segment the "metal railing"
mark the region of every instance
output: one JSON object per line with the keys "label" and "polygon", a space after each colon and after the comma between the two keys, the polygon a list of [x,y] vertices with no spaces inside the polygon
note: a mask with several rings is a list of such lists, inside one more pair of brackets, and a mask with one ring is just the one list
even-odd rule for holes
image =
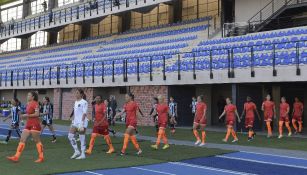
{"label": "metal railing", "polygon": [[267,23],[264,22],[270,21],[270,20],[273,16],[285,8],[289,6],[294,5],[305,3],[307,3],[307,0],[272,0],[258,12],[248,20],[248,28],[250,32],[255,31],[259,31],[257,30]]}
{"label": "metal railing", "polygon": [[61,9],[57,9],[46,12],[41,13],[40,15],[23,19],[12,21],[7,22],[0,25],[0,39],[6,37],[12,36],[17,34],[21,34],[26,31],[27,33],[36,31],[42,29],[67,23],[69,23],[89,19],[95,15],[96,18],[98,15],[107,13],[116,9],[127,8],[133,5],[137,5],[141,2],[146,3],[150,1],[156,1],[154,0],[120,0],[120,4],[114,4],[114,0],[102,0],[98,1],[92,1],[81,4],[72,5],[72,6]]}
{"label": "metal railing", "polygon": [[[178,75],[178,80],[182,80],[182,72],[186,72],[181,67],[187,58],[182,57],[186,54],[192,54],[191,61],[193,63],[189,62],[193,68],[188,71],[193,73],[191,78],[195,80],[197,79],[197,71],[202,71],[206,70],[210,73],[208,78],[214,79],[214,70],[216,70],[213,56],[219,56],[213,54],[217,51],[223,50],[226,51],[227,59],[227,66],[224,68],[227,72],[228,78],[235,78],[235,70],[240,68],[235,67],[235,55],[240,53],[236,53],[234,49],[243,48],[248,48],[248,52],[245,52],[245,55],[249,55],[249,65],[243,68],[250,68],[250,77],[255,77],[255,71],[256,63],[255,54],[262,52],[257,50],[257,47],[264,46],[271,46],[272,50],[268,51],[272,56],[270,60],[273,76],[277,76],[276,61],[277,53],[285,51],[276,49],[279,44],[295,43],[292,48],[295,52],[295,59],[290,66],[295,66],[297,76],[301,76],[301,71],[300,67],[301,61],[301,53],[302,49],[299,44],[302,42],[307,42],[302,40],[300,41],[294,41],[282,42],[267,44],[261,44],[250,46],[239,46],[235,47],[231,46],[226,48],[216,49],[203,49],[199,51],[189,52],[179,52],[167,58],[168,55],[155,55],[147,57],[148,58],[145,62],[141,57],[133,57],[137,61],[132,63],[128,61],[130,59],[120,59],[121,63],[117,64],[115,62],[119,60],[111,60],[99,61],[91,61],[68,64],[62,63],[52,66],[45,66],[42,68],[31,68],[8,70],[0,71],[0,87],[13,87],[15,81],[16,87],[20,86],[20,81],[22,82],[22,86],[26,86],[24,82],[28,81],[28,86],[32,86],[33,80],[36,87],[40,78],[41,82],[41,85],[46,86],[45,81],[48,80],[48,87],[52,84],[52,80],[56,79],[55,84],[57,85],[61,85],[61,79],[65,79],[65,84],[69,84],[69,79],[73,79],[73,84],[77,84],[78,78],[82,78],[82,83],[85,84],[91,83],[89,82],[85,81],[91,78],[91,82],[95,84],[97,78],[101,77],[101,84],[105,83],[106,71],[107,67],[112,73],[108,77],[112,76],[112,82],[115,82],[115,77],[122,75],[114,73],[117,68],[122,69],[123,82],[128,82],[129,78],[129,66],[134,65],[136,72],[132,75],[136,76],[138,82],[143,78],[149,76],[149,80],[153,82],[153,76],[161,76],[161,72],[155,70],[154,63],[156,57],[162,57],[162,64],[157,68],[162,69],[162,79],[166,81],[168,72],[177,73]],[[200,60],[204,60],[204,57],[206,57],[207,68],[202,70],[198,68]],[[141,64],[145,64],[149,65],[149,70],[144,72],[141,71]],[[167,66],[173,66],[177,67],[177,70],[167,71]],[[101,68],[101,75],[96,74],[96,68]],[[207,56],[196,56],[200,53],[203,53],[207,51]],[[86,70],[90,70],[91,71],[90,75],[86,75]],[[73,72],[73,78],[69,77],[69,72]],[[172,65],[168,65],[167,61],[173,61]],[[82,72],[82,76],[78,75],[78,70]],[[17,75],[17,79],[14,81],[14,75]],[[26,79],[26,70],[29,73]],[[94,63],[101,63],[97,65]],[[47,70],[48,75],[45,74]],[[61,74],[65,72],[64,76]],[[21,73],[22,78],[19,77]]]}

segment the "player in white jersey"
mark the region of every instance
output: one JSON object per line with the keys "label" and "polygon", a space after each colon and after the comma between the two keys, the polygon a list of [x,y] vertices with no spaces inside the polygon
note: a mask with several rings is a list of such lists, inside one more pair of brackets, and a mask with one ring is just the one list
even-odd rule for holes
{"label": "player in white jersey", "polygon": [[[88,125],[88,120],[87,116],[88,104],[83,90],[82,89],[78,89],[75,94],[77,100],[75,101],[74,108],[74,115],[72,121],[72,122],[68,136],[68,138],[74,150],[74,154],[72,155],[71,159],[85,159],[86,144],[85,137],[86,129]],[[77,143],[75,139],[75,134],[79,132],[79,136],[81,144],[81,152],[79,151]]]}

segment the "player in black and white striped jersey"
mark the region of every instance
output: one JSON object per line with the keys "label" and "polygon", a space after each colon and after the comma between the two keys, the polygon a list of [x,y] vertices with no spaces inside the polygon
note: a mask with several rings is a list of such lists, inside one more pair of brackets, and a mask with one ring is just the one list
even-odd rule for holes
{"label": "player in black and white striped jersey", "polygon": [[8,115],[3,121],[9,120],[7,119],[11,118],[11,125],[9,131],[8,129],[8,134],[5,141],[4,141],[0,143],[7,144],[11,137],[13,129],[14,130],[15,130],[19,138],[21,137],[21,132],[19,127],[21,111],[20,103],[18,99],[16,98],[15,98],[11,100],[12,107],[11,108],[11,112],[9,116]]}
{"label": "player in black and white striped jersey", "polygon": [[52,143],[54,143],[56,142],[56,138],[55,131],[53,125],[53,106],[50,101],[49,97],[44,97],[43,101],[42,112],[40,115],[41,115],[43,119],[42,120],[42,129],[41,133],[42,133],[47,125],[52,134]]}
{"label": "player in black and white striped jersey", "polygon": [[169,105],[170,119],[169,118],[170,123],[171,133],[174,134],[175,132],[175,126],[177,123],[176,118],[177,120],[178,115],[177,110],[177,104],[174,99],[173,97],[170,97]]}

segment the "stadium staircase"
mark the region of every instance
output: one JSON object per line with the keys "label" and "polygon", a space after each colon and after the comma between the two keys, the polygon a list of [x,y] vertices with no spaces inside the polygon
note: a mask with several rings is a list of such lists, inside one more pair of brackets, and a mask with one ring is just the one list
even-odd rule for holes
{"label": "stadium staircase", "polygon": [[248,24],[249,26],[248,28],[249,32],[258,32],[260,31],[267,25],[279,16],[284,12],[289,9],[291,9],[299,7],[306,8],[307,6],[307,0],[272,0],[264,7],[248,20]]}

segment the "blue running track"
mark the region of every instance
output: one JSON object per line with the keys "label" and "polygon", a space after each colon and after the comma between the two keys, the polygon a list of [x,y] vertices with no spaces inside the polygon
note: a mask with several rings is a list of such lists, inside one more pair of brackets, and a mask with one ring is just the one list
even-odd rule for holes
{"label": "blue running track", "polygon": [[199,158],[187,160],[180,162],[171,162],[159,164],[142,166],[134,167],[113,169],[101,170],[78,172],[62,174],[60,175],[88,175],[92,174],[97,175],[123,175],[121,174],[130,175],[206,175],[204,174],[213,175],[275,175],[300,175],[307,174],[307,159],[303,159],[299,158],[282,156],[276,155],[246,152],[237,152],[228,154],[211,157],[203,158]]}

